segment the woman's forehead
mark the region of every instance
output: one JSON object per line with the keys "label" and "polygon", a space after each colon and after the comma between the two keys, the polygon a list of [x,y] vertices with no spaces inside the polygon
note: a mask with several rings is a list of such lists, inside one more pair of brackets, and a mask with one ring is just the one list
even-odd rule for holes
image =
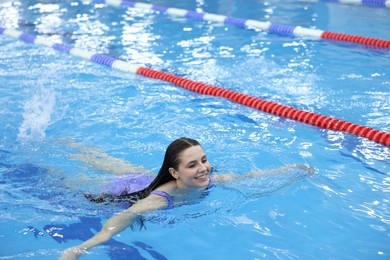
{"label": "woman's forehead", "polygon": [[184,150],[181,154],[181,159],[184,163],[189,161],[198,160],[205,156],[205,153],[201,146],[197,145],[196,146],[192,146]]}

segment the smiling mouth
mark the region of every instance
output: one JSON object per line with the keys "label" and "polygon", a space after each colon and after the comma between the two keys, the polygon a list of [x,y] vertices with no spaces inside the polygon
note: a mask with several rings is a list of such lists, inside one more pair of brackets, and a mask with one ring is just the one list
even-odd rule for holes
{"label": "smiling mouth", "polygon": [[194,178],[196,179],[202,179],[207,177],[209,175],[207,173],[196,177]]}

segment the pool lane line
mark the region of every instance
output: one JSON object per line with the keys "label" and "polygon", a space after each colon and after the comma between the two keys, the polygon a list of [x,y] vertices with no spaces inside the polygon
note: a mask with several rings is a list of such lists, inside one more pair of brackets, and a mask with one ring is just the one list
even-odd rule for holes
{"label": "pool lane line", "polygon": [[240,28],[252,30],[251,29],[264,31],[271,34],[275,34],[283,36],[296,37],[312,40],[327,40],[353,43],[382,48],[390,48],[390,40],[385,40],[376,38],[372,38],[355,35],[346,34],[307,28],[296,26],[276,24],[272,24],[270,21],[264,22],[255,20],[238,18],[203,12],[199,12],[188,10],[155,5],[138,2],[133,2],[125,0],[94,0],[98,3],[119,7],[121,6],[126,7],[130,7],[142,10],[151,10],[170,15],[220,23],[227,25],[233,25]]}
{"label": "pool lane line", "polygon": [[150,78],[161,80],[200,94],[222,97],[229,100],[276,116],[287,118],[324,129],[347,133],[368,139],[383,145],[390,147],[390,133],[385,132],[364,126],[315,113],[297,109],[274,102],[265,100],[249,95],[191,80],[171,74],[144,67],[127,62],[115,59],[107,55],[95,53],[59,43],[56,43],[45,37],[36,36],[15,30],[2,28],[0,26],[0,34],[4,34],[17,39],[20,39],[26,42],[49,47],[62,52],[122,71],[126,72],[130,72]]}
{"label": "pool lane line", "polygon": [[363,6],[371,7],[386,8],[390,8],[390,0],[305,0],[308,2],[318,2],[335,3],[346,4],[350,5]]}

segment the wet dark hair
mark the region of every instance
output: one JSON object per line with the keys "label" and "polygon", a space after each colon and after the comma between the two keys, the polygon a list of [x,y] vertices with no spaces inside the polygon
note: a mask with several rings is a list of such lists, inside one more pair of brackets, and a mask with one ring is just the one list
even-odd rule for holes
{"label": "wet dark hair", "polygon": [[190,138],[182,137],[172,142],[168,147],[165,153],[163,163],[156,178],[145,188],[141,190],[128,194],[115,195],[111,194],[100,194],[99,196],[95,196],[90,194],[85,195],[90,201],[98,203],[107,202],[124,202],[133,203],[149,196],[151,192],[161,185],[175,179],[170,173],[169,168],[177,170],[180,163],[180,156],[183,151],[193,146],[200,146],[199,142],[195,140]]}

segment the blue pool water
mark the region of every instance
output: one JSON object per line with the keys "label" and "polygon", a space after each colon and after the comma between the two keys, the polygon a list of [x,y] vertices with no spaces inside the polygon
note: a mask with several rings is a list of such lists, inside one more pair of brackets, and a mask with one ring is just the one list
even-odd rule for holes
{"label": "blue pool water", "polygon": [[[151,214],[145,218],[146,229],[126,230],[105,245],[93,249],[83,259],[388,259],[390,254],[390,148],[350,135],[324,130],[267,114],[220,98],[200,95],[163,82],[117,71],[57,52],[49,48],[28,44],[1,34],[0,39],[0,199],[0,259],[54,259],[65,249],[87,239],[100,229],[103,222],[122,208],[115,205],[92,204],[83,197],[84,192],[98,193],[103,184],[111,181],[114,175],[89,167],[71,156],[83,149],[99,149],[112,156],[143,166],[154,173],[158,172],[166,146],[174,139],[183,136],[199,139],[218,172],[242,174],[251,170],[272,168],[291,163],[304,163],[312,165],[316,172],[313,176],[304,176],[301,172],[249,179],[214,188],[200,203]],[[353,44],[298,39],[131,9],[109,7],[89,1],[3,1],[0,6],[0,26],[61,40],[66,44],[101,53],[202,82],[385,131],[390,132],[390,51]],[[390,10],[332,3],[297,1],[186,1],[174,2],[162,0],[153,4],[214,13],[236,17],[385,39],[390,39]],[[79,148],[68,146],[69,140],[79,143]]]}

